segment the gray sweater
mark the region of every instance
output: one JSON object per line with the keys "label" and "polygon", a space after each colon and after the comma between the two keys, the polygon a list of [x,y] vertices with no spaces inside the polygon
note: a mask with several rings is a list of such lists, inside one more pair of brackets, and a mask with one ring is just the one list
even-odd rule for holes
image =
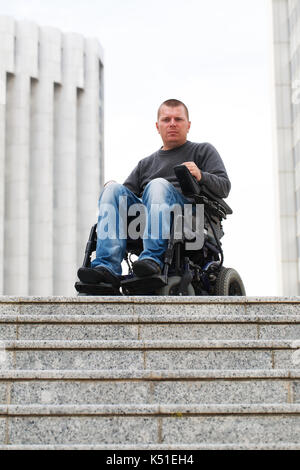
{"label": "gray sweater", "polygon": [[150,181],[156,178],[164,178],[174,185],[177,190],[181,192],[181,188],[173,170],[173,167],[187,161],[194,161],[201,171],[202,177],[199,184],[204,185],[218,197],[223,198],[228,196],[231,186],[224,164],[220,156],[214,147],[208,143],[195,143],[187,141],[182,146],[169,150],[164,150],[160,149],[151,155],[139,161],[137,165],[125,181],[124,185],[139,197],[141,197],[145,187]]}

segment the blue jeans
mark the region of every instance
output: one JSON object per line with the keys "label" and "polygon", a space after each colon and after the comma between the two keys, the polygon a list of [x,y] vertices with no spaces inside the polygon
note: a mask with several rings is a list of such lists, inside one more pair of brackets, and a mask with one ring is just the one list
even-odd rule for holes
{"label": "blue jeans", "polygon": [[[121,263],[124,257],[126,251],[127,237],[127,230],[126,217],[129,209],[134,208],[134,204],[143,204],[147,219],[143,233],[143,250],[138,259],[151,259],[163,267],[163,256],[168,245],[168,236],[166,236],[170,231],[170,222],[171,218],[166,216],[167,212],[170,214],[169,208],[176,204],[183,208],[185,203],[190,205],[191,201],[181,194],[173,185],[163,178],[156,178],[147,184],[143,193],[142,198],[139,198],[126,187],[118,183],[111,183],[103,189],[100,195],[99,202],[99,214],[97,228],[97,238],[96,257],[91,264],[92,267],[103,266],[118,275],[122,274]],[[159,217],[153,218],[154,213]],[[123,201],[121,205],[119,201]],[[107,226],[108,230],[104,230]]]}

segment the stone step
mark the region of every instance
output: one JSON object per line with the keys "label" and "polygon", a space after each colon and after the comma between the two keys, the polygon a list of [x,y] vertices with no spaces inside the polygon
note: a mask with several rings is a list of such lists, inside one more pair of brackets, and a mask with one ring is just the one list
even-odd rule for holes
{"label": "stone step", "polygon": [[[254,443],[241,444],[238,442],[231,444],[208,444],[184,444],[178,443],[174,445],[168,444],[144,444],[136,443],[131,445],[113,444],[113,451],[111,444],[107,445],[96,445],[90,444],[82,445],[78,444],[52,445],[0,445],[0,450],[30,450],[28,451],[42,450],[46,451],[51,450],[98,450],[111,451],[110,456],[113,458],[115,450],[126,451],[131,450],[140,451],[175,450],[173,451],[184,450],[182,451],[189,450],[189,451],[196,450],[300,450],[300,444],[281,441],[280,443],[262,444],[252,444]],[[197,457],[191,453],[183,453],[179,454],[182,458],[186,454],[186,460],[192,455],[195,463]],[[131,454],[138,458],[139,456],[138,452]],[[153,456],[157,456],[158,452],[153,452]],[[146,462],[151,462],[151,458],[150,456]],[[171,462],[171,456],[169,456],[169,462]],[[159,462],[159,459],[155,458],[156,462]]]}
{"label": "stone step", "polygon": [[300,298],[194,297],[79,297],[69,298],[0,297],[0,449],[66,448],[123,449],[296,449],[300,448]]}
{"label": "stone step", "polygon": [[235,315],[239,316],[244,315],[300,315],[300,301],[299,297],[284,298],[272,297],[257,298],[253,297],[181,297],[141,296],[99,297],[95,296],[85,297],[18,297],[0,296],[0,314],[31,315],[113,315],[167,315],[177,313],[184,315]]}
{"label": "stone step", "polygon": [[48,315],[7,315],[0,315],[0,341],[11,340],[62,340],[67,338],[72,340],[121,339],[143,340],[160,339],[170,340],[175,339],[229,339],[233,340],[238,339],[300,339],[300,316],[292,315],[246,315],[242,316],[226,315],[178,315],[174,314],[164,315]]}
{"label": "stone step", "polygon": [[76,370],[56,371],[47,370],[41,371],[25,371],[6,370],[0,372],[0,404],[12,404],[16,405],[35,404],[82,404],[148,404],[161,403],[168,404],[209,404],[262,403],[276,404],[300,403],[300,370],[229,370],[225,371],[215,370],[191,370],[171,371],[163,370],[149,371],[100,370],[80,371]]}
{"label": "stone step", "polygon": [[159,315],[155,314],[127,315],[127,314],[122,315],[116,314],[112,315],[100,314],[102,315],[58,314],[36,314],[32,315],[24,314],[12,315],[8,313],[0,316],[0,324],[42,324],[46,323],[53,324],[106,324],[140,324],[151,324],[155,323],[162,324],[187,324],[208,323],[215,324],[219,323],[224,324],[248,324],[265,324],[284,324],[288,323],[295,324],[300,324],[300,316],[291,314],[283,315],[223,315],[187,314],[182,314],[172,313]]}
{"label": "stone step", "polygon": [[70,341],[66,340],[62,341],[24,341],[18,340],[2,342],[3,351],[0,356],[2,368],[9,369],[111,369],[249,369],[288,369],[300,367],[299,340],[204,340],[193,341],[183,340],[167,341],[155,340]]}
{"label": "stone step", "polygon": [[46,443],[52,445],[132,445],[136,446],[154,444],[190,446],[208,446],[231,445],[237,443],[241,446],[256,445],[278,445],[299,447],[300,423],[300,405],[247,405],[243,404],[235,405],[129,405],[120,404],[116,405],[66,405],[62,406],[52,405],[14,405],[0,406],[0,444],[5,445],[40,445]]}

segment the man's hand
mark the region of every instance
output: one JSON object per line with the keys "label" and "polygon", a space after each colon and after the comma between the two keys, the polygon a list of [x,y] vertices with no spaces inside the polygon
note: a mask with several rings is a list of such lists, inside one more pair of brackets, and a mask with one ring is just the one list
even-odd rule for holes
{"label": "man's hand", "polygon": [[188,168],[191,174],[195,177],[198,182],[201,180],[202,175],[200,170],[194,162],[185,162],[181,164],[185,165]]}

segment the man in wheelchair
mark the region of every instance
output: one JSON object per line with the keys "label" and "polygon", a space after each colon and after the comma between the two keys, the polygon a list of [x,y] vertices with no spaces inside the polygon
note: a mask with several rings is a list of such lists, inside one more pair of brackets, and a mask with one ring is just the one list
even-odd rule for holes
{"label": "man in wheelchair", "polygon": [[[222,199],[228,196],[231,185],[221,158],[213,146],[207,143],[194,143],[186,140],[191,125],[187,107],[180,101],[171,98],[159,106],[156,126],[164,144],[158,151],[140,161],[123,184],[112,182],[106,184],[99,198],[99,212],[98,223],[91,230],[83,265],[78,271],[80,282],[76,282],[75,287],[79,293],[91,295],[114,294],[127,294],[186,295],[245,295],[243,284],[237,272],[223,267],[223,255],[220,239],[223,234],[221,222],[232,211]],[[129,268],[129,275],[122,276],[121,262],[125,259]],[[140,217],[133,219],[128,226],[128,218],[138,212]],[[190,234],[187,235],[187,218],[190,222]],[[132,263],[131,257],[134,253],[139,258]],[[194,242],[187,242],[187,237],[194,237]],[[184,211],[191,207],[188,218]],[[91,261],[91,255],[95,251],[95,257]]]}

